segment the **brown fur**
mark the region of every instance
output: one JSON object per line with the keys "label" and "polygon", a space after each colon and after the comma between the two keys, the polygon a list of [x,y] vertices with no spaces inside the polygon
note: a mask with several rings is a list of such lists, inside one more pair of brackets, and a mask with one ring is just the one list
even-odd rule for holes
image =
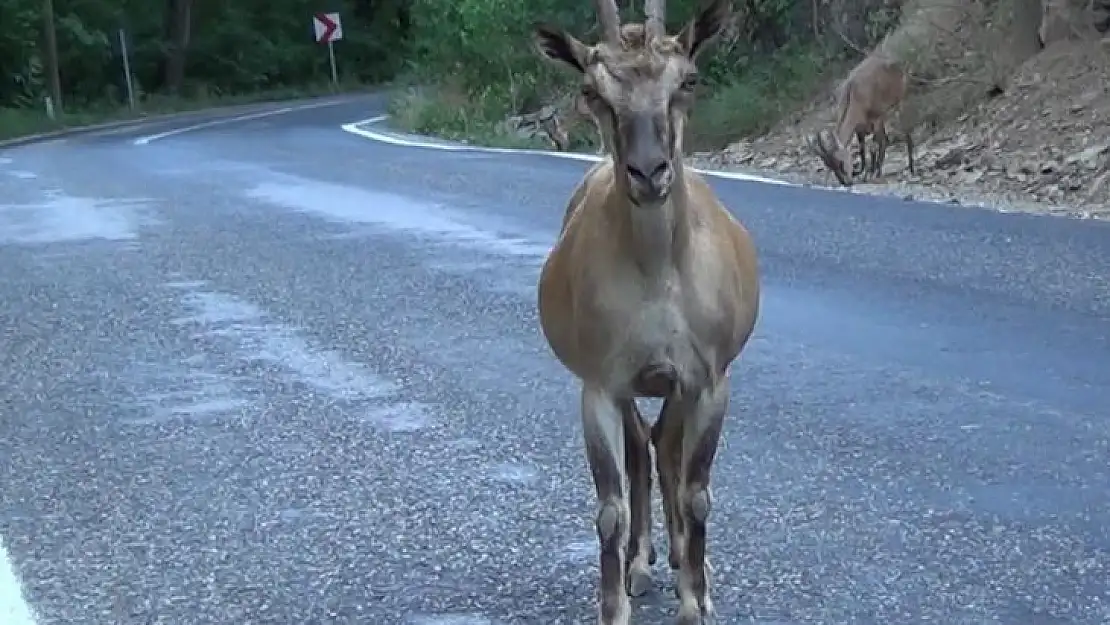
{"label": "brown fur", "polygon": [[[892,110],[902,102],[907,92],[908,77],[901,65],[897,62],[872,54],[853,69],[837,90],[837,117],[834,129],[827,140],[823,132],[808,140],[811,149],[833,173],[842,185],[851,186],[854,175],[848,148],[854,135],[858,140],[861,163],[860,171],[875,178],[881,175],[889,140],[886,127],[886,120]],[[871,168],[868,170],[865,140],[868,135],[873,135],[876,145],[871,158]],[[905,132],[911,174],[914,170],[912,136]]]}
{"label": "brown fur", "polygon": [[[748,232],[722,205],[705,179],[683,165],[681,136],[692,98],[695,57],[728,17],[727,0],[716,0],[675,37],[645,27],[628,33],[605,19],[616,12],[611,0],[598,0],[604,40],[589,47],[558,28],[537,25],[536,38],[540,54],[574,68],[583,75],[583,92],[610,155],[590,168],[571,194],[558,239],[543,266],[537,291],[542,331],[555,356],[582,384],[581,414],[587,455],[598,496],[597,528],[600,550],[598,624],[628,625],[631,612],[628,595],[641,595],[651,585],[651,446],[653,446],[670,542],[670,565],[678,570],[679,624],[707,623],[713,614],[706,544],[706,523],[711,507],[710,472],[729,400],[728,370],[753,333],[759,312],[760,288],[756,250]],[[654,426],[648,427],[634,403],[638,397],[665,397],[664,407]],[[647,15],[662,16],[663,6],[647,6]]]}

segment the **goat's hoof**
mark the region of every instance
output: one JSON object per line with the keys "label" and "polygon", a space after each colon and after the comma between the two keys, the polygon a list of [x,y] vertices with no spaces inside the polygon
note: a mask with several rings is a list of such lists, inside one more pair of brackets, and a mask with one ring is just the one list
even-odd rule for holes
{"label": "goat's hoof", "polygon": [[653,582],[650,570],[633,568],[628,571],[627,588],[628,594],[633,597],[640,597],[647,593],[653,586]]}
{"label": "goat's hoof", "polygon": [[680,610],[676,621],[676,625],[715,625],[716,621],[715,615],[712,610],[707,611],[695,608],[690,610]]}

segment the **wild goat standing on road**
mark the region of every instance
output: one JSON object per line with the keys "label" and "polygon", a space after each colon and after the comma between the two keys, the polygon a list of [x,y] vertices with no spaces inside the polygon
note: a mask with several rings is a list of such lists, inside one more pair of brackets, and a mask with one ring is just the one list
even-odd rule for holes
{"label": "wild goat standing on road", "polygon": [[[554,25],[537,25],[534,36],[541,54],[582,74],[582,92],[611,154],[590,169],[571,195],[560,236],[544,264],[537,289],[541,328],[556,358],[581,381],[581,415],[587,455],[599,502],[596,525],[600,545],[599,624],[628,625],[631,611],[629,595],[639,596],[651,587],[651,444],[654,448],[670,543],[669,565],[678,570],[679,624],[707,624],[714,616],[706,551],[707,522],[711,507],[710,474],[729,399],[729,367],[749,340],[757,321],[760,298],[756,251],[748,232],[719,201],[704,178],[683,166],[682,136],[697,82],[696,58],[730,15],[727,0],[716,0],[673,37],[664,32],[664,0],[646,0],[644,34],[640,41],[623,38],[615,0],[596,0],[603,39],[591,47]],[[634,402],[641,397],[666,398],[657,422],[649,428]]]}
{"label": "wild goat standing on road", "polygon": [[[817,155],[844,186],[851,186],[855,174],[848,149],[853,135],[858,139],[861,164],[859,171],[864,174],[864,179],[880,177],[889,141],[886,128],[886,120],[892,109],[902,102],[907,91],[908,76],[898,62],[872,54],[853,69],[837,89],[837,116],[835,132],[821,131],[807,141],[810,149]],[[914,173],[913,138],[908,129],[905,133],[910,173]],[[870,170],[867,166],[865,138],[873,134],[876,145],[871,157]]]}

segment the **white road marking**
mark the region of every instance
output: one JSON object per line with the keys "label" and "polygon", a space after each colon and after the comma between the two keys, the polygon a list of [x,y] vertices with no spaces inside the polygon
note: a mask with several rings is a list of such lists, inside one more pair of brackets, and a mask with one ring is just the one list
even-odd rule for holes
{"label": "white road marking", "polygon": [[[293,381],[314,388],[317,392],[346,403],[345,412],[352,417],[393,433],[413,432],[435,425],[434,410],[426,404],[404,400],[401,386],[377,374],[364,364],[348,359],[338,351],[320,348],[302,337],[300,330],[271,319],[269,313],[247,301],[225,293],[201,290],[193,282],[179,281],[172,287],[182,291],[181,302],[191,315],[170,321],[177,325],[199,326],[198,336],[229,339],[237,357],[250,362],[262,362],[284,369],[287,377]],[[199,407],[226,413],[242,410],[247,405],[229,393],[208,397],[217,401]],[[188,411],[197,412],[198,405],[177,406],[178,415]]]}
{"label": "white road marking", "polygon": [[278,109],[218,119],[174,129],[160,133],[144,136],[134,140],[133,144],[137,146],[142,145],[171,136],[215,126],[232,123],[246,121],[300,111],[329,106],[333,106],[347,102],[347,98],[339,100],[314,103],[296,106],[285,107]]}
{"label": "white road marking", "polygon": [[[302,212],[317,214],[334,221],[373,224],[398,231],[433,235],[443,240],[497,254],[543,259],[550,247],[550,243],[541,244],[520,238],[510,238],[467,223],[467,218],[442,205],[421,202],[399,195],[366,190],[362,188],[321,182],[294,176],[283,176],[287,183],[275,178],[244,190],[245,196]],[[329,197],[329,202],[319,202],[319,197]]]}
{"label": "white road marking", "polygon": [[1,540],[0,543],[0,622],[4,625],[36,625],[31,608],[23,597],[21,587],[15,572],[15,567]]}
{"label": "white road marking", "polygon": [[[365,128],[364,126],[380,123],[388,118],[388,115],[380,115],[375,117],[342,125],[342,130],[374,141],[400,146],[433,149],[444,151],[473,152],[505,154],[523,154],[538,155],[589,162],[597,162],[602,159],[598,155],[548,150],[507,148],[478,146],[453,143],[444,143],[405,138],[391,134],[379,132]],[[694,168],[694,170],[704,175],[727,179],[794,187],[803,186],[792,182],[737,172]]]}
{"label": "white road marking", "polygon": [[143,198],[124,199],[120,198],[106,199],[69,196],[56,189],[45,190],[40,201],[24,204],[6,204],[0,201],[0,244],[9,242],[37,244],[97,239],[116,241],[137,240],[137,229],[141,226],[158,224],[158,220],[151,212],[151,201]]}

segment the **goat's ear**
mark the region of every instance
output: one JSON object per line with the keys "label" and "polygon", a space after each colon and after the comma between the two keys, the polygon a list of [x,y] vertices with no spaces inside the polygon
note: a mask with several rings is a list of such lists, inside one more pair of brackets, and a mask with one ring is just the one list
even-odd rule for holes
{"label": "goat's ear", "polygon": [[710,5],[706,7],[679,32],[677,39],[684,47],[687,55],[691,60],[696,59],[697,55],[705,49],[705,45],[717,35],[723,29],[731,14],[730,0],[712,0]]}
{"label": "goat's ear", "polygon": [[549,24],[540,23],[533,26],[533,36],[534,44],[541,55],[551,60],[565,63],[583,74],[585,71],[585,62],[589,48],[564,30]]}

